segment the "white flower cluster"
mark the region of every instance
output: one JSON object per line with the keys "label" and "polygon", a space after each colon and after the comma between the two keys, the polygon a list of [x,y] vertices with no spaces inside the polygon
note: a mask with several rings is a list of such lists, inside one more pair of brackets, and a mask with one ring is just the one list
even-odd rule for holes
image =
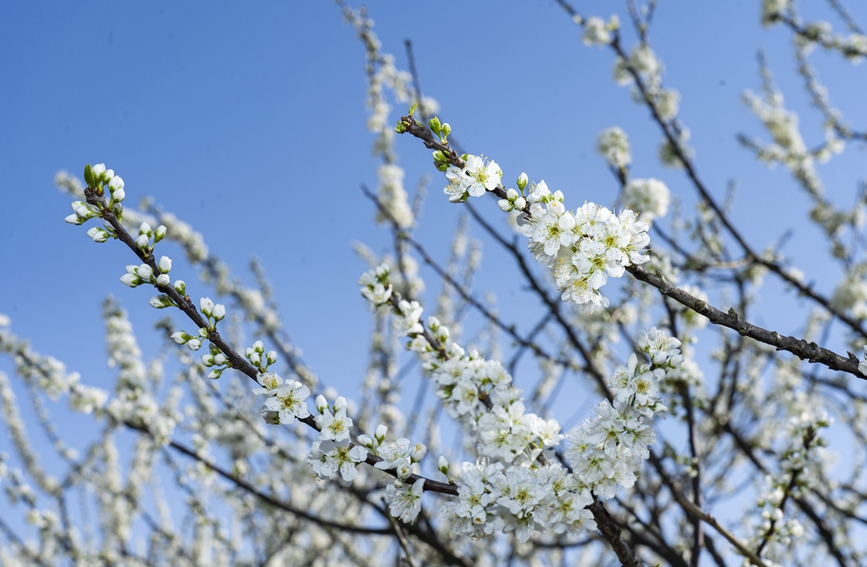
{"label": "white flower cluster", "polygon": [[308,387],[297,381],[293,380],[284,381],[277,373],[267,373],[258,375],[257,380],[262,387],[253,389],[253,394],[265,396],[265,401],[261,410],[261,414],[267,423],[276,424],[292,424],[296,418],[305,418],[310,415],[305,400],[311,395]]}
{"label": "white flower cluster", "polygon": [[790,417],[786,427],[785,444],[780,454],[780,470],[778,474],[766,475],[765,480],[766,486],[756,503],[761,512],[762,521],[757,527],[753,541],[767,540],[787,546],[791,544],[792,539],[801,537],[805,532],[804,528],[796,518],[784,518],[784,511],[782,507],[786,498],[791,497],[799,498],[825,481],[823,470],[826,458],[822,451],[827,442],[820,436],[821,429],[828,427],[834,422],[823,410],[817,413],[806,410],[797,415]]}
{"label": "white flower cluster", "polygon": [[375,308],[388,302],[392,296],[393,289],[389,282],[390,267],[384,263],[374,269],[364,273],[359,280],[362,294]]}
{"label": "white flower cluster", "polygon": [[620,277],[628,266],[649,261],[645,248],[649,242],[647,222],[639,221],[635,212],[625,208],[618,216],[606,208],[588,202],[573,212],[565,209],[562,192],[558,191],[552,194],[542,180],[531,187],[528,197],[530,218],[521,226],[521,232],[530,239],[530,248],[537,260],[551,268],[564,301],[571,301],[582,306],[590,303],[607,307],[609,301],[598,291],[610,277]]}
{"label": "white flower cluster", "polygon": [[650,223],[655,219],[663,217],[667,214],[670,201],[670,192],[665,183],[653,178],[647,179],[634,179],[629,181],[625,187],[622,195],[623,205],[627,208],[641,211],[642,219]]}
{"label": "white flower cluster", "polygon": [[864,276],[864,266],[860,265],[855,265],[844,274],[832,295],[831,300],[831,306],[840,311],[849,313],[853,317],[859,320],[867,319],[867,283]]}
{"label": "white flower cluster", "polygon": [[[588,46],[592,45],[603,46],[608,44],[611,40],[610,28],[603,19],[594,16],[588,18],[584,23],[584,32],[582,36],[583,43]],[[613,16],[612,22],[616,21],[616,16]]]}
{"label": "white flower cluster", "polygon": [[769,26],[777,23],[782,16],[784,16],[789,4],[789,0],[762,0],[762,6],[761,23],[765,26]]}
{"label": "white flower cluster", "polygon": [[506,468],[501,464],[481,460],[475,464],[464,463],[456,482],[458,486],[458,499],[445,504],[442,512],[456,533],[476,538],[499,533],[513,533],[519,541],[526,542],[535,532],[549,530],[558,533],[594,530],[596,525],[591,511],[585,508],[593,502],[591,492],[578,480],[558,465],[533,468],[515,466]]}
{"label": "white flower cluster", "polygon": [[62,394],[69,394],[69,407],[74,412],[88,414],[94,413],[101,415],[108,399],[108,391],[81,383],[79,372],[67,372],[65,365],[54,357],[43,356],[32,350],[27,341],[18,338],[9,328],[11,322],[8,316],[0,314],[0,351],[14,353],[17,374],[23,377],[43,391],[53,400],[57,400]]}
{"label": "white flower cluster", "polygon": [[620,169],[623,169],[629,166],[631,162],[631,156],[629,142],[627,135],[620,127],[611,127],[601,131],[597,138],[597,150],[606,160],[610,166]]}
{"label": "white flower cluster", "polygon": [[[750,142],[760,160],[770,165],[781,163],[793,173],[812,194],[817,195],[822,192],[822,184],[815,168],[815,157],[805,144],[799,129],[799,116],[794,112],[786,109],[783,94],[771,86],[769,73],[763,69],[766,81],[765,94],[763,98],[748,90],[743,95],[743,99],[750,109],[763,123],[765,127],[774,139],[774,143],[764,145],[759,139]],[[826,151],[841,152],[844,145],[837,143],[830,143]]]}
{"label": "white flower cluster", "polygon": [[115,389],[116,397],[109,402],[106,410],[117,422],[128,423],[147,429],[151,433],[158,444],[167,444],[170,440],[175,428],[182,418],[179,414],[167,408],[161,408],[157,399],[150,389],[151,382],[147,379],[139,348],[131,325],[124,310],[113,301],[108,301],[104,309],[104,317],[106,321],[106,340],[109,352],[109,365],[118,368],[118,376]]}
{"label": "white flower cluster", "polygon": [[632,486],[642,463],[649,455],[649,447],[655,440],[655,434],[650,425],[655,414],[667,411],[659,396],[659,384],[666,376],[666,372],[678,369],[684,360],[679,350],[680,341],[653,327],[638,340],[638,348],[650,358],[650,364],[639,364],[635,353],[630,355],[626,365],[616,368],[608,382],[615,396],[613,402],[605,400],[598,405],[594,417],[569,431],[566,456],[576,476],[598,496],[609,498],[614,497],[618,485],[627,488]]}
{"label": "white flower cluster", "polygon": [[400,228],[410,228],[414,222],[414,217],[408,202],[408,196],[403,186],[404,172],[403,168],[391,163],[387,163],[380,166],[377,173],[379,181],[377,192],[377,199],[387,212],[388,217],[382,212],[378,210],[376,221],[382,223],[390,217]]}
{"label": "white flower cluster", "polygon": [[444,193],[448,195],[451,202],[465,202],[469,196],[479,197],[496,188],[501,182],[502,172],[499,166],[492,160],[486,162],[482,157],[466,154],[463,158],[466,166],[462,169],[450,164],[445,173],[449,181],[449,185],[444,188]]}
{"label": "white flower cluster", "polygon": [[807,55],[817,44],[828,50],[835,50],[841,53],[855,64],[859,64],[867,55],[867,36],[862,33],[852,33],[846,36],[833,33],[831,23],[824,21],[817,21],[804,24],[794,37],[795,42]]}
{"label": "white flower cluster", "polygon": [[358,445],[353,446],[350,442],[350,429],[354,421],[347,416],[347,403],[343,397],[338,397],[333,406],[329,406],[323,395],[316,398],[316,404],[319,415],[314,418],[316,424],[320,431],[319,440],[313,443],[307,457],[307,461],[319,478],[330,478],[334,473],[339,471],[344,481],[351,483],[357,476],[357,464],[366,461],[368,454],[368,449]]}
{"label": "white flower cluster", "polygon": [[[117,213],[123,210],[120,204],[125,198],[124,183],[121,177],[115,175],[113,170],[107,169],[104,164],[97,164],[93,166],[88,165],[85,170],[85,178],[89,187],[98,188],[101,192],[107,187],[110,197],[107,207]],[[82,224],[91,218],[102,217],[101,210],[83,201],[74,201],[71,206],[74,213],[64,218],[67,223],[78,225]],[[103,228],[95,228],[88,231],[88,235],[96,242],[104,242],[107,238],[116,236],[110,225]]]}
{"label": "white flower cluster", "polygon": [[[571,474],[558,464],[551,464],[543,453],[563,439],[558,422],[525,412],[520,390],[511,387],[511,377],[497,361],[487,361],[475,351],[467,352],[450,338],[450,331],[434,317],[428,317],[428,334],[421,323],[422,308],[415,302],[399,301],[393,326],[398,334],[410,338],[407,348],[420,354],[436,385],[436,393],[451,416],[459,420],[470,435],[480,459],[474,464],[465,463],[457,480],[459,499],[447,504],[442,512],[457,533],[478,537],[496,533],[513,533],[521,541],[527,541],[534,532],[551,530],[557,533],[595,528],[592,512],[585,508],[593,502],[593,492],[611,498],[619,485],[631,486],[655,436],[649,425],[655,413],[667,411],[659,398],[658,381],[681,364],[680,342],[653,328],[638,340],[638,348],[647,354],[652,363],[640,365],[632,354],[628,366],[617,370],[609,383],[616,396],[613,404],[604,401],[597,410],[597,417],[572,431],[568,456],[576,470]],[[412,473],[412,464],[420,459],[405,438],[376,453],[384,460],[377,467],[395,469],[402,480]],[[415,517],[422,487],[398,482],[389,492],[393,515]],[[385,435],[382,430],[375,441],[365,437],[358,441],[375,452]],[[439,467],[447,474],[448,464]]]}
{"label": "white flower cluster", "polygon": [[524,404],[520,401],[521,391],[510,386],[512,378],[498,361],[488,360],[472,349],[468,352],[450,338],[450,330],[435,317],[428,317],[428,327],[438,345],[431,345],[424,334],[420,318],[423,311],[418,303],[401,300],[394,324],[396,332],[411,339],[407,347],[426,359],[425,366],[436,385],[436,393],[449,415],[461,422],[474,437],[480,455],[508,463],[533,463],[544,449],[556,445],[562,438],[557,420],[545,420],[534,414],[526,414]]}

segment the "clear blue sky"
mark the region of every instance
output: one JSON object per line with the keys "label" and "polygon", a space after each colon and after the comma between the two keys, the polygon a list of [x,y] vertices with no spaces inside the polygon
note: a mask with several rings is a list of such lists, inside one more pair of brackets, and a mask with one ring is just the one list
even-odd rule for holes
{"label": "clear blue sky", "polygon": [[[32,339],[35,350],[61,358],[88,383],[109,388],[113,374],[106,368],[99,305],[108,292],[118,297],[129,311],[146,355],[158,347],[151,326],[162,315],[147,307],[149,291],[126,288],[118,281],[132,254],[117,243],[93,245],[82,229],[65,224],[69,199],[52,187],[55,172],[64,168],[79,175],[84,163],[104,162],[124,178],[130,204],[148,195],[202,232],[210,248],[247,279],[245,264],[256,253],[271,277],[287,328],[323,380],[353,396],[366,364],[368,317],[355,284],[364,266],[348,246],[356,238],[381,251],[388,244],[386,232],[373,226],[374,210],[358,189],[361,182],[375,187],[377,163],[370,158],[371,136],[365,129],[363,48],[332,1],[258,2],[241,6],[224,2],[4,2],[0,8],[0,99],[0,192],[3,204],[0,293],[0,312],[11,316],[15,333]],[[617,124],[632,137],[635,177],[660,177],[687,203],[695,202],[692,188],[679,171],[661,168],[655,154],[661,136],[645,110],[611,80],[612,52],[581,45],[579,30],[557,6],[548,1],[444,2],[371,1],[367,4],[386,52],[396,53],[399,68],[406,68],[403,39],[413,39],[424,92],[440,100],[441,113],[467,150],[497,159],[510,186],[521,170],[565,192],[572,207],[588,200],[610,205],[616,191],[615,181],[593,149],[598,130]],[[812,273],[810,265],[826,249],[810,244],[817,233],[806,226],[805,203],[785,169],[769,172],[736,144],[736,133],[763,134],[762,127],[739,100],[743,89],[761,87],[754,55],[762,47],[791,108],[800,111],[808,146],[822,141],[819,118],[809,112],[784,29],[763,30],[759,23],[760,1],[661,1],[650,38],[666,69],[665,82],[682,93],[681,118],[691,129],[698,169],[716,196],[721,197],[730,178],[740,180],[733,217],[760,249],[790,228],[796,231],[788,249],[811,280],[830,285],[836,274]],[[836,103],[855,125],[867,125],[867,70],[818,53],[813,58]],[[501,312],[524,329],[533,322],[522,317],[537,307],[502,254],[489,244],[477,290],[499,290]],[[418,235],[441,260],[460,210],[441,195],[442,177],[435,176]],[[865,172],[865,149],[853,146],[820,172],[835,203],[850,203]],[[396,141],[410,189],[423,173],[434,173],[427,150],[412,139]],[[763,312],[759,322],[792,333],[801,320],[779,310]],[[173,275],[188,280],[192,296],[205,295],[175,248],[165,248],[177,260]],[[583,13],[606,16],[621,3],[580,1]],[[498,218],[494,203],[486,203],[488,218]],[[9,443],[0,435],[0,451]]]}

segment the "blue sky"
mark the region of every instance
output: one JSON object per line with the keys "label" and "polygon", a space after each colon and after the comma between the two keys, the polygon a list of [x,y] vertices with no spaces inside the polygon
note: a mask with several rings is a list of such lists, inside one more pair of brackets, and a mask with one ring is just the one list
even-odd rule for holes
{"label": "blue sky", "polygon": [[[130,204],[148,195],[202,232],[210,248],[250,282],[245,265],[256,254],[272,280],[286,327],[323,381],[353,395],[366,363],[368,316],[355,284],[364,267],[348,243],[360,239],[378,251],[388,247],[387,232],[373,225],[374,210],[358,189],[362,182],[375,187],[377,163],[369,157],[372,137],[365,129],[363,48],[333,2],[254,2],[242,8],[225,2],[5,2],[0,8],[1,77],[0,138],[3,209],[0,292],[0,312],[11,316],[15,333],[32,339],[34,349],[62,359],[88,383],[110,388],[99,305],[107,293],[115,294],[129,311],[146,355],[159,348],[152,326],[162,315],[147,307],[148,291],[125,288],[119,280],[132,254],[118,244],[92,245],[83,229],[65,224],[69,199],[53,188],[54,173],[63,168],[79,175],[85,163],[104,162],[124,178]],[[618,186],[594,148],[597,132],[617,124],[631,136],[635,177],[659,177],[689,206],[696,198],[683,173],[660,166],[655,154],[661,136],[645,109],[631,102],[629,92],[611,81],[612,52],[581,45],[580,31],[554,3],[543,1],[414,2],[373,0],[367,4],[385,51],[396,54],[399,68],[406,68],[403,40],[413,40],[424,93],[439,100],[444,118],[467,150],[497,159],[510,186],[521,171],[564,192],[573,207],[587,200],[611,205]],[[760,123],[739,100],[744,88],[760,89],[755,53],[762,47],[791,109],[799,110],[808,147],[821,142],[820,118],[810,113],[784,29],[759,26],[759,1],[661,1],[650,38],[666,69],[666,84],[681,91],[681,119],[690,127],[699,172],[720,199],[730,179],[740,181],[732,217],[759,249],[792,228],[789,251],[798,266],[827,293],[838,275],[817,267],[816,258],[827,253],[806,221],[806,202],[785,170],[768,171],[737,145],[736,133],[763,134]],[[538,308],[505,256],[489,242],[476,289],[499,291],[501,313],[526,331]],[[867,124],[867,70],[818,52],[813,58],[834,102],[856,126]],[[442,178],[435,174],[417,236],[442,260],[460,210],[441,195]],[[864,148],[853,146],[820,172],[834,203],[852,203],[866,164]],[[427,150],[414,140],[402,137],[396,142],[409,189],[424,173],[434,173]],[[801,322],[799,314],[771,302],[755,322],[792,334]],[[165,248],[176,260],[173,276],[188,280],[191,296],[206,295],[175,248]],[[606,16],[621,3],[581,1],[583,13]],[[490,219],[500,218],[492,201],[482,207]],[[772,285],[763,293],[770,301],[780,288]]]}

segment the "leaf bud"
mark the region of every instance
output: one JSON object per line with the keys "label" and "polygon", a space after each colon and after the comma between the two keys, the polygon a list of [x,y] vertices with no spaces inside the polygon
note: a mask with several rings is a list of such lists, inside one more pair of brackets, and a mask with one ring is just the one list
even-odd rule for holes
{"label": "leaf bud", "polygon": [[96,181],[92,167],[89,163],[85,165],[83,177],[88,187],[93,187],[96,185]]}

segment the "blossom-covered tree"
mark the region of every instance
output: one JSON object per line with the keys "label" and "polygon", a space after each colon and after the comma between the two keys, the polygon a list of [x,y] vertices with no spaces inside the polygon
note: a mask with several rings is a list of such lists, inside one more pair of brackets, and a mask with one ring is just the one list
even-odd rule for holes
{"label": "blossom-covered tree", "polygon": [[[0,512],[0,562],[4,565],[552,565],[860,565],[865,559],[862,461],[867,447],[867,348],[863,187],[849,208],[824,186],[817,165],[867,141],[867,130],[848,123],[808,60],[816,47],[855,65],[867,56],[867,38],[840,2],[828,0],[843,29],[802,17],[791,0],[761,1],[761,23],[789,29],[800,76],[823,125],[824,140],[809,143],[760,56],[761,95],[748,90],[742,98],[767,134],[739,137],[744,148],[770,167],[782,165],[813,204],[806,217],[827,237],[828,266],[842,275],[832,290],[811,283],[808,265],[796,269],[780,243],[756,243],[732,220],[730,203],[704,181],[679,108],[681,94],[665,82],[662,56],[654,52],[649,33],[657,4],[626,1],[626,16],[585,14],[564,0],[555,0],[584,43],[608,51],[616,83],[629,89],[659,131],[658,157],[695,197],[692,209],[661,180],[634,171],[627,123],[584,135],[592,138],[619,191],[606,204],[583,200],[580,183],[561,188],[459,142],[472,125],[450,126],[448,110],[421,91],[422,75],[407,44],[408,71],[401,70],[376,35],[366,11],[337,2],[366,50],[368,120],[379,172],[376,190],[363,188],[378,223],[390,232],[392,251],[380,254],[360,244],[357,252],[369,265],[354,288],[371,313],[370,362],[357,391],[336,391],[306,365],[282,322],[263,272],[256,266],[257,288],[243,285],[190,225],[147,200],[128,206],[136,184],[100,163],[87,164],[81,179],[61,171],[55,182],[72,200],[67,223],[84,226],[93,242],[126,249],[129,264],[117,274],[125,287],[148,289],[150,306],[170,315],[158,327],[164,347],[156,360],[145,360],[122,302],[144,301],[141,289],[102,305],[109,364],[118,370],[113,391],[103,390],[14,332],[14,320],[0,315],[0,351],[14,362],[14,376],[0,372],[0,404],[15,453],[0,455],[0,481],[7,498]],[[518,266],[513,274],[541,306],[531,327],[503,318],[493,298],[472,292],[481,257],[463,213]],[[432,152],[434,197],[454,202],[457,231],[442,231],[451,251],[441,263],[417,235],[425,189],[407,192],[396,153]],[[71,449],[47,408],[65,399],[71,412],[90,415],[101,430],[83,453]],[[758,295],[769,278],[783,284],[807,319],[795,330],[780,330]],[[53,444],[50,467],[25,426],[13,381],[25,385],[37,421]],[[580,421],[570,428],[559,399],[567,382],[580,394]],[[176,276],[181,261],[165,253],[177,245],[202,281],[188,283]],[[441,286],[432,296],[419,264],[428,265]],[[404,397],[410,373],[420,377],[415,395]],[[828,442],[841,439],[849,449],[835,458]],[[298,203],[298,214],[307,214],[312,204]]]}

